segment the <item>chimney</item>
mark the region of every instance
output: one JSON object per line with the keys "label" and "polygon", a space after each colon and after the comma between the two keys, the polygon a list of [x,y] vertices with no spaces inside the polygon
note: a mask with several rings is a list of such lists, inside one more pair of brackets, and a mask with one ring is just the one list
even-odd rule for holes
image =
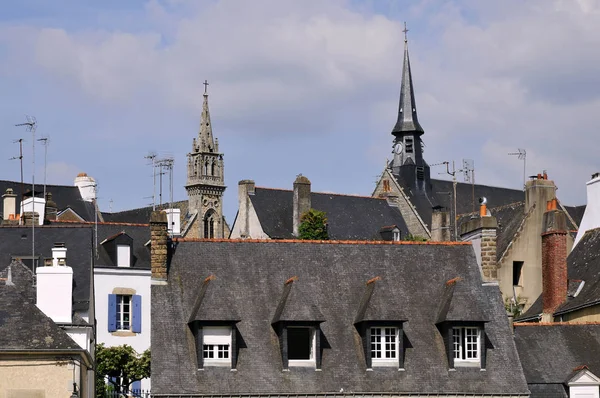
{"label": "chimney", "polygon": [[302,215],[310,210],[311,206],[311,183],[309,179],[301,174],[299,174],[294,182],[293,187],[293,235],[297,237],[299,233],[300,220]]}
{"label": "chimney", "polygon": [[250,230],[250,218],[249,214],[251,206],[250,199],[249,195],[254,195],[255,191],[255,182],[252,180],[241,180],[238,184],[238,201],[239,207],[236,224],[237,222],[240,226],[240,238],[252,238]]}
{"label": "chimney", "polygon": [[545,171],[534,176],[530,177],[530,180],[526,182],[525,195],[525,212],[526,214],[535,203],[538,211],[542,211],[547,202],[555,197],[556,186],[552,180],[548,180],[548,176]]}
{"label": "chimney", "polygon": [[451,229],[450,216],[449,212],[445,210],[445,208],[437,206],[433,208],[432,218],[431,233],[431,241],[451,241],[450,235]]}
{"label": "chimney", "polygon": [[82,172],[78,174],[74,181],[74,185],[78,187],[81,196],[83,200],[89,202],[93,202],[96,198],[96,187],[97,185],[95,179]]}
{"label": "chimney", "polygon": [[16,210],[16,194],[14,194],[12,189],[8,188],[3,196],[3,220],[7,221],[15,218]]}
{"label": "chimney", "polygon": [[496,253],[497,227],[497,221],[495,217],[491,215],[487,209],[487,198],[480,198],[480,216],[462,224],[460,230],[460,237],[462,241],[470,241],[475,252],[476,258],[482,270],[483,278],[486,282],[498,281],[498,271]]}
{"label": "chimney", "polygon": [[67,249],[63,243],[56,243],[52,250],[52,266],[37,267],[36,272],[37,285],[36,298],[37,307],[53,320],[58,323],[72,323],[72,304],[73,272],[72,268],[66,265],[66,257]]}
{"label": "chimney", "polygon": [[167,279],[168,240],[168,225],[167,216],[164,211],[152,211],[150,220],[151,242],[151,284],[157,284],[166,283]]}
{"label": "chimney", "polygon": [[586,231],[600,227],[600,173],[594,173],[591,178],[591,180],[586,183],[587,189],[587,205],[575,239],[574,245],[575,247]]}
{"label": "chimney", "polygon": [[36,211],[35,213],[33,212],[28,211],[24,212],[22,217],[23,221],[23,225],[30,226],[34,223],[39,226],[39,215]]}
{"label": "chimney", "polygon": [[45,207],[46,205],[45,214],[45,219],[48,221],[54,221],[57,219],[57,215],[58,211],[57,204],[53,201],[51,192],[46,193],[46,202]]}
{"label": "chimney", "polygon": [[542,316],[542,322],[552,322],[555,310],[566,300],[568,283],[567,274],[567,229],[566,216],[562,210],[557,209],[557,202],[555,198],[547,202],[547,210],[544,214],[543,218],[542,237],[542,283],[543,287],[542,296],[543,307]]}

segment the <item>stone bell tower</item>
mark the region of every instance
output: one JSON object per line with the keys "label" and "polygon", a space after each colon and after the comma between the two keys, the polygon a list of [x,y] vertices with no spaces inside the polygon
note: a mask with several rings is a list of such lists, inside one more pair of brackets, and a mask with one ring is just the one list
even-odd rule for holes
{"label": "stone bell tower", "polygon": [[218,142],[213,136],[208,104],[207,81],[204,81],[205,89],[198,137],[193,140],[192,152],[188,154],[187,181],[186,188],[188,196],[190,214],[196,214],[196,218],[193,223],[192,228],[186,235],[190,237],[207,238],[224,238],[225,224],[223,216],[223,194],[226,188],[224,184],[224,175],[223,154],[219,153]]}

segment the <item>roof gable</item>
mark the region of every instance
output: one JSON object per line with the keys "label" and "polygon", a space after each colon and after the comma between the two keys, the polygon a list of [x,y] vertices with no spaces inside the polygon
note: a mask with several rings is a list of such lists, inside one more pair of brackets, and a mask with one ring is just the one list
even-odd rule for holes
{"label": "roof gable", "polygon": [[485,322],[489,321],[489,317],[484,311],[480,303],[480,295],[460,277],[456,277],[447,281],[445,287],[442,297],[436,323],[449,322]]}
{"label": "roof gable", "polygon": [[575,374],[571,379],[567,380],[568,385],[572,386],[591,385],[596,386],[600,385],[600,378],[591,372],[586,368],[588,367],[584,365],[579,367]]}
{"label": "roof gable", "polygon": [[322,322],[326,320],[314,299],[314,292],[312,292],[299,282],[298,277],[294,276],[286,280],[283,286],[282,293],[273,317],[272,323],[283,322]]}

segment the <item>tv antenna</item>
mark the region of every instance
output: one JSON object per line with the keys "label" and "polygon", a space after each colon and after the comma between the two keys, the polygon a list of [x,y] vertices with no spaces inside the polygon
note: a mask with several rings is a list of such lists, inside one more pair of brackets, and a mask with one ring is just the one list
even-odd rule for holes
{"label": "tv antenna", "polygon": [[[33,274],[36,275],[35,252],[35,186],[35,141],[36,143],[35,135],[37,127],[37,119],[33,116],[26,115],[26,122],[14,125],[18,127],[21,126],[25,126],[27,131],[32,132],[32,216],[32,264]],[[23,198],[21,198],[21,209],[23,209]]]}
{"label": "tv antenna", "polygon": [[155,167],[156,169],[156,165],[155,161],[157,156],[156,152],[152,151],[151,150],[144,158],[149,160],[150,162],[149,164],[152,166],[153,182],[152,205],[153,211],[156,210],[156,172]]}
{"label": "tv antenna", "polygon": [[20,175],[21,179],[20,190],[20,198],[19,202],[20,204],[23,199],[24,190],[23,171],[23,141],[24,141],[22,138],[15,140],[14,139],[13,143],[19,143],[19,156],[16,156],[9,159],[10,160],[14,160],[19,159],[20,161]]}
{"label": "tv antenna", "polygon": [[475,212],[475,188],[474,190],[475,182],[475,175],[474,160],[470,159],[462,159],[462,169],[460,170],[463,174],[463,178],[465,183],[471,183],[472,187],[472,212]]}
{"label": "tv antenna", "polygon": [[457,185],[456,176],[456,172],[454,161],[452,161],[452,169],[450,169],[450,161],[443,161],[443,162],[431,165],[432,166],[446,165],[446,172],[441,172],[437,174],[447,174],[452,176],[453,189],[452,194],[452,205],[450,210],[452,230],[454,235],[453,239],[458,241],[457,236],[457,200],[456,189]]}
{"label": "tv antenna", "polygon": [[173,173],[174,159],[172,155],[168,155],[155,161],[155,165],[158,170],[159,174],[159,185],[160,183],[159,192],[159,206],[162,206],[162,177],[164,174],[168,174],[169,180],[169,187],[170,195],[169,199],[170,207],[172,206],[173,198]]}
{"label": "tv antenna", "polygon": [[40,141],[44,147],[44,185],[43,196],[44,200],[46,200],[46,187],[47,167],[47,151],[49,142],[49,138],[47,137],[43,137],[39,139],[36,141]]}
{"label": "tv antenna", "polygon": [[526,156],[527,154],[525,149],[519,148],[518,148],[517,152],[508,153],[508,155],[515,156],[517,156],[519,160],[523,160],[523,190],[525,190],[526,182]]}

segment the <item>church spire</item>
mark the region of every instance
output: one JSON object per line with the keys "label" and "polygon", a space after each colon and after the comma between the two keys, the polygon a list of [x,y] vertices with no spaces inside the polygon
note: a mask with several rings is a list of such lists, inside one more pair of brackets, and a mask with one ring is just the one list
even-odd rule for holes
{"label": "church spire", "polygon": [[205,79],[204,85],[205,87],[203,97],[204,97],[200,123],[199,136],[200,152],[216,152],[215,143],[213,138],[212,127],[208,103],[208,97],[207,88],[209,84]]}
{"label": "church spire", "polygon": [[397,136],[409,132],[416,132],[419,134],[425,133],[418,121],[411,73],[408,49],[408,46],[406,22],[405,22],[403,31],[405,35],[404,42],[405,47],[404,52],[404,60],[403,65],[398,118],[397,122],[392,132],[392,134]]}

